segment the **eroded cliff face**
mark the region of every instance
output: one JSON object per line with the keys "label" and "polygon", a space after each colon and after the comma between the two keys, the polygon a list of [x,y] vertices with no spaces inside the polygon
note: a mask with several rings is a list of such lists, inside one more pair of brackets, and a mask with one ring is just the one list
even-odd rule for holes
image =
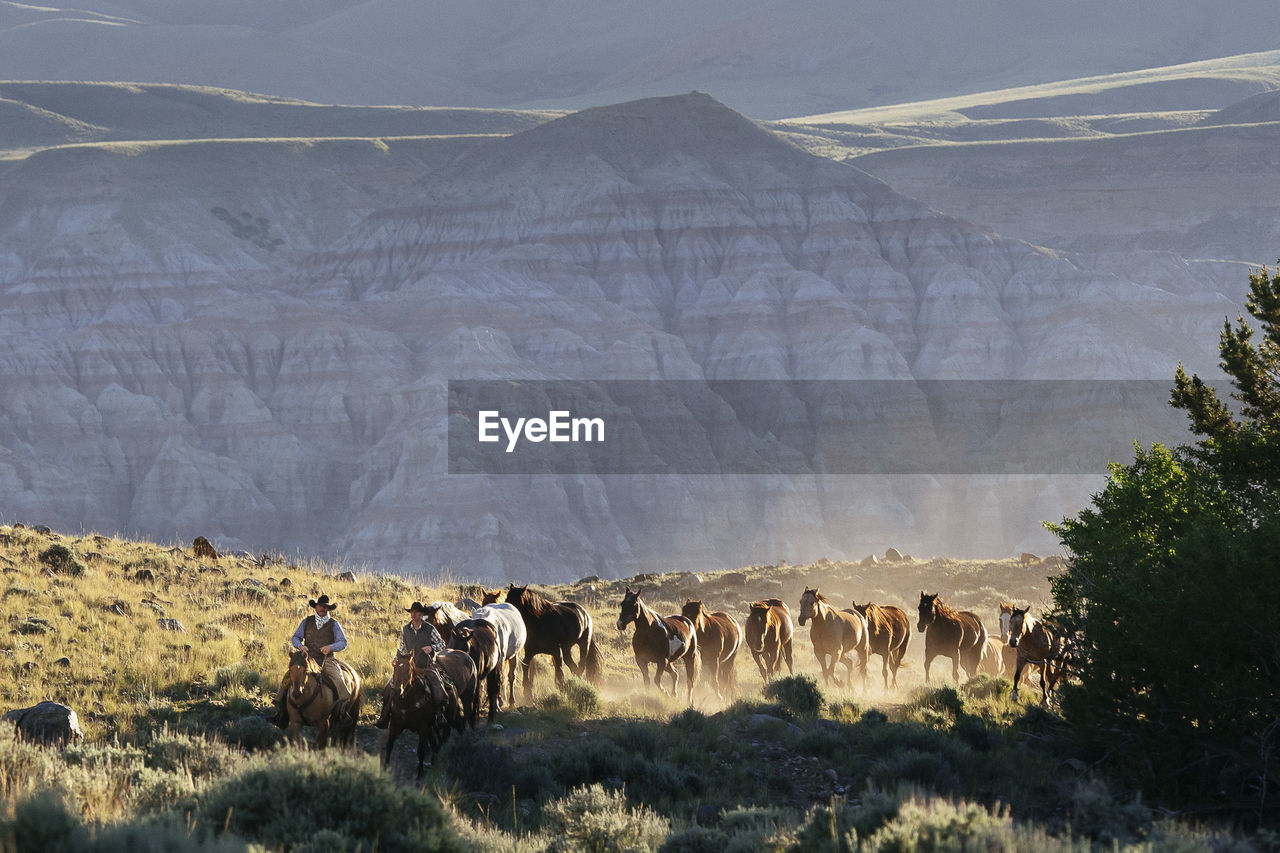
{"label": "eroded cliff face", "polygon": [[341,556],[374,569],[530,580],[840,555],[855,558],[891,544],[924,553],[995,554],[1047,544],[1037,524],[1073,511],[1102,482],[1098,475],[1052,477],[836,475],[768,476],[450,475],[447,467],[446,384],[450,379],[777,379],[1168,378],[1178,360],[1212,373],[1214,330],[1233,309],[1217,291],[1193,287],[1198,269],[1170,255],[1137,259],[1121,275],[985,231],[912,202],[856,169],[805,154],[706,96],[694,95],[588,110],[502,139],[116,145],[45,151],[10,166],[0,177],[0,483],[5,516],[74,529],[117,530],[188,541],[200,533],[232,546]]}

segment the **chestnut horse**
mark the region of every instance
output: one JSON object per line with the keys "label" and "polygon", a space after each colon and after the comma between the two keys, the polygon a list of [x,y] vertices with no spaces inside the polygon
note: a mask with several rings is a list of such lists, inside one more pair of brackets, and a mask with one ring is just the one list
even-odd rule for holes
{"label": "chestnut horse", "polygon": [[767,682],[779,671],[781,659],[785,658],[789,674],[793,674],[792,644],[793,630],[789,608],[781,599],[772,598],[751,603],[745,625],[745,641],[758,667],[763,679]]}
{"label": "chestnut horse", "polygon": [[800,600],[799,626],[803,626],[807,620],[812,620],[811,639],[815,654],[826,682],[843,686],[835,671],[837,664],[843,664],[847,668],[848,684],[852,688],[854,664],[851,658],[845,657],[851,652],[857,652],[864,691],[866,687],[866,667],[869,650],[869,633],[865,619],[855,611],[835,609],[816,588],[806,588]]}
{"label": "chestnut horse", "polygon": [[937,594],[927,595],[922,590],[919,607],[918,631],[925,632],[925,677],[928,684],[931,661],[938,656],[948,657],[952,660],[954,681],[959,681],[959,671],[962,664],[969,678],[977,674],[983,650],[986,644],[987,632],[980,618],[970,611],[956,611],[944,604]]}
{"label": "chestnut horse", "polygon": [[342,745],[352,744],[362,701],[361,681],[357,673],[345,662],[339,660],[339,665],[348,679],[352,697],[346,708],[335,713],[337,698],[336,689],[322,678],[321,665],[305,649],[293,653],[289,661],[288,678],[289,686],[286,692],[285,705],[289,719],[288,730],[295,744],[302,745],[301,725],[314,725],[317,729],[317,748],[324,748],[328,743],[331,729],[334,741]]}
{"label": "chestnut horse", "polygon": [[736,693],[736,678],[734,670],[738,651],[743,641],[743,631],[738,622],[725,611],[707,611],[701,600],[687,600],[680,613],[694,624],[697,635],[697,643],[703,670],[710,673],[711,686],[718,697],[724,698],[726,690],[732,695]]}
{"label": "chestnut horse", "polygon": [[1015,672],[1017,663],[1017,650],[1008,644],[1010,623],[1014,605],[1007,602],[1000,602],[998,606],[998,615],[1001,633],[1000,638],[1003,668],[1003,673],[1010,676]]}
{"label": "chestnut horse", "polygon": [[1042,693],[1042,703],[1047,703],[1049,695],[1053,693],[1062,673],[1063,642],[1043,621],[1036,619],[1029,614],[1029,608],[1012,609],[1008,644],[1017,651],[1018,658],[1013,677],[1012,699],[1017,702],[1019,681],[1024,667],[1029,664],[1039,670]]}
{"label": "chestnut horse", "polygon": [[[556,686],[564,684],[563,664],[567,664],[572,673],[598,685],[601,674],[601,656],[593,632],[593,620],[585,608],[576,602],[553,602],[525,586],[518,587],[512,584],[506,590],[505,601],[518,610],[524,621],[528,634],[522,661],[525,701],[532,702],[533,680],[532,657],[542,654],[549,655],[554,663]],[[574,662],[572,651],[576,647],[578,651],[578,663]]]}
{"label": "chestnut horse", "polygon": [[869,654],[879,654],[882,658],[882,673],[885,691],[889,690],[889,674],[892,670],[893,688],[897,688],[897,674],[909,644],[910,634],[910,623],[906,612],[896,606],[888,605],[882,606],[870,602],[860,605],[853,601],[851,607],[866,619],[869,633]]}
{"label": "chestnut horse", "polygon": [[685,665],[688,685],[688,701],[692,704],[693,689],[696,683],[699,662],[696,631],[692,622],[681,615],[662,617],[646,605],[641,596],[641,590],[632,591],[627,586],[616,625],[620,632],[629,624],[634,622],[635,626],[632,642],[635,659],[644,679],[645,687],[649,685],[649,664],[656,664],[655,685],[665,693],[661,680],[663,672],[669,672],[672,678],[672,697],[678,697],[678,674],[673,663],[682,659]]}

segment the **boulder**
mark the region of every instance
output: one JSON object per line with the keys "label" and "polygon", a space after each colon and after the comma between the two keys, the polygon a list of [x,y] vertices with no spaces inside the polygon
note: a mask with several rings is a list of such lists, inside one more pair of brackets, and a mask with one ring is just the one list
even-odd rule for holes
{"label": "boulder", "polygon": [[28,708],[15,710],[5,714],[3,720],[14,723],[20,737],[34,743],[62,747],[83,742],[84,734],[80,727],[76,713],[71,707],[56,702],[46,701]]}
{"label": "boulder", "polygon": [[885,552],[884,559],[889,562],[900,562],[904,561],[904,555],[895,548],[890,548]]}
{"label": "boulder", "polygon": [[746,573],[742,572],[727,572],[720,577],[720,581],[727,585],[743,585],[747,583],[748,577]]}
{"label": "boulder", "polygon": [[357,584],[358,580],[354,573],[350,571],[345,571],[338,575],[338,580]]}
{"label": "boulder", "polygon": [[219,555],[208,539],[202,536],[198,536],[193,540],[192,550],[195,557],[199,558],[218,559]]}
{"label": "boulder", "polygon": [[1040,558],[1035,554],[1027,552],[1022,552],[1019,557],[1019,565],[1026,566],[1031,564],[1040,562]]}

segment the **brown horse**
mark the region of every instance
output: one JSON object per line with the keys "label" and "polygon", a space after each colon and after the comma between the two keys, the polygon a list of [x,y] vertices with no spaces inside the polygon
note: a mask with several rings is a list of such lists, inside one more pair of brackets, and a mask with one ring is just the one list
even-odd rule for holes
{"label": "brown horse", "polygon": [[687,600],[680,613],[694,624],[697,635],[697,643],[703,670],[709,671],[712,688],[718,697],[724,698],[725,692],[736,693],[736,678],[734,670],[737,653],[743,641],[743,631],[738,622],[729,614],[723,611],[708,612],[701,601]]}
{"label": "brown horse", "polygon": [[918,630],[925,633],[925,677],[928,684],[931,663],[934,657],[941,656],[950,658],[953,665],[953,679],[959,682],[959,671],[962,664],[969,678],[977,674],[983,650],[986,644],[987,632],[980,618],[970,611],[956,611],[944,604],[936,594],[927,595],[922,590],[919,607]]}
{"label": "brown horse", "polygon": [[1012,603],[1000,602],[998,606],[998,616],[1001,633],[1000,638],[1002,658],[1002,667],[1004,674],[1009,675],[1015,672],[1017,663],[1017,650],[1008,644],[1010,623],[1014,607]]}
{"label": "brown horse", "polygon": [[1009,632],[1009,645],[1016,650],[1018,658],[1013,677],[1012,699],[1017,702],[1019,681],[1025,665],[1031,665],[1039,670],[1042,693],[1042,703],[1047,703],[1049,695],[1053,693],[1062,673],[1063,642],[1042,620],[1037,620],[1029,614],[1029,608],[1013,608]]}
{"label": "brown horse", "polygon": [[357,673],[343,661],[338,664],[348,678],[352,698],[345,708],[336,709],[337,695],[336,689],[321,677],[321,665],[306,650],[294,652],[290,659],[287,679],[289,684],[285,699],[285,706],[289,718],[288,731],[296,744],[302,744],[301,726],[314,725],[317,729],[317,748],[324,748],[328,743],[331,730],[335,742],[341,745],[351,745],[362,701],[361,681]]}
{"label": "brown horse", "polygon": [[[554,664],[556,684],[560,687],[564,682],[562,663],[567,665],[573,674],[598,684],[601,676],[601,656],[593,635],[593,621],[586,609],[576,602],[553,602],[525,586],[517,587],[512,583],[505,592],[505,601],[517,608],[525,623],[527,635],[523,653],[524,689],[526,701],[532,702],[533,682],[532,657],[542,654],[550,656]],[[572,651],[576,647],[578,651],[578,663],[574,662]]]}
{"label": "brown horse", "polygon": [[492,589],[484,588],[482,591],[482,600],[481,605],[497,603],[503,603],[508,601],[507,594],[509,591],[501,588]]}
{"label": "brown horse", "polygon": [[447,643],[450,638],[453,626],[458,622],[469,618],[469,614],[451,603],[443,601],[435,601],[426,607],[423,620],[433,625],[441,636],[442,640]]}
{"label": "brown horse", "polygon": [[669,672],[672,679],[672,697],[678,697],[678,674],[673,663],[682,659],[685,665],[688,685],[688,700],[691,705],[698,672],[697,636],[693,623],[682,615],[662,617],[646,605],[641,596],[641,590],[632,591],[627,586],[616,625],[620,632],[629,624],[635,622],[632,644],[635,659],[644,679],[645,687],[649,685],[649,664],[656,664],[655,685],[665,693],[661,680],[663,672]]}
{"label": "brown horse", "polygon": [[417,778],[421,778],[424,771],[426,750],[430,749],[433,763],[448,732],[447,725],[442,725],[446,705],[449,700],[438,677],[431,678],[433,671],[415,668],[412,655],[396,656],[393,662],[390,696],[390,711],[387,736],[381,762],[384,768],[389,764],[394,744],[403,731],[409,730],[418,734],[418,756]]}
{"label": "brown horse", "polygon": [[885,691],[889,690],[889,674],[892,670],[893,688],[897,688],[897,674],[909,644],[910,634],[910,623],[906,612],[896,606],[888,605],[883,606],[872,603],[858,605],[855,600],[851,605],[867,622],[869,634],[869,654],[879,654],[882,658],[882,673]]}
{"label": "brown horse", "polygon": [[799,626],[803,626],[808,620],[812,620],[811,639],[815,654],[827,683],[833,682],[838,686],[844,686],[835,673],[837,664],[843,664],[847,668],[848,682],[851,687],[855,664],[847,655],[851,652],[857,652],[864,691],[866,687],[866,667],[869,650],[869,632],[864,618],[855,611],[835,609],[816,588],[806,588],[800,600]]}
{"label": "brown horse", "polygon": [[745,641],[758,667],[763,679],[767,682],[779,671],[781,660],[785,657],[789,674],[793,674],[792,644],[793,630],[789,608],[781,599],[772,598],[751,603],[745,625]]}
{"label": "brown horse", "polygon": [[490,726],[495,721],[501,693],[501,675],[503,658],[495,626],[484,619],[467,619],[457,623],[448,642],[448,649],[466,655],[472,663],[473,680],[476,684],[475,699],[467,719],[474,726],[478,715],[479,695],[479,684],[482,679],[485,683],[489,706],[488,717]]}

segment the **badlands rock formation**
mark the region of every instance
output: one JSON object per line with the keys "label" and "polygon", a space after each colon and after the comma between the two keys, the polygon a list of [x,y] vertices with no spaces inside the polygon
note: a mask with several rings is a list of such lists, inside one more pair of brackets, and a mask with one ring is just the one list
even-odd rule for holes
{"label": "badlands rock formation", "polygon": [[[1200,268],[1171,255],[1142,256],[1121,272],[1003,237],[910,200],[861,170],[808,154],[703,94],[592,108],[506,137],[110,143],[46,150],[10,163],[0,175],[0,484],[7,516],[74,529],[120,530],[184,542],[205,534],[219,547],[340,555],[373,568],[506,579],[544,579],[866,554],[891,542],[914,553],[996,554],[1050,548],[1037,522],[1073,511],[1100,483],[1100,475],[825,473],[820,453],[793,434],[817,420],[799,397],[784,411],[752,411],[749,397],[691,413],[709,437],[787,445],[812,474],[715,476],[566,474],[492,476],[448,473],[447,383],[450,379],[885,380],[1169,378],[1177,361],[1211,373],[1216,329],[1233,304],[1216,290],[1192,287]],[[1050,411],[1067,436],[1089,434],[1097,415],[1124,409],[1120,398]],[[1065,444],[1062,454],[1084,466],[1087,447]]]}

